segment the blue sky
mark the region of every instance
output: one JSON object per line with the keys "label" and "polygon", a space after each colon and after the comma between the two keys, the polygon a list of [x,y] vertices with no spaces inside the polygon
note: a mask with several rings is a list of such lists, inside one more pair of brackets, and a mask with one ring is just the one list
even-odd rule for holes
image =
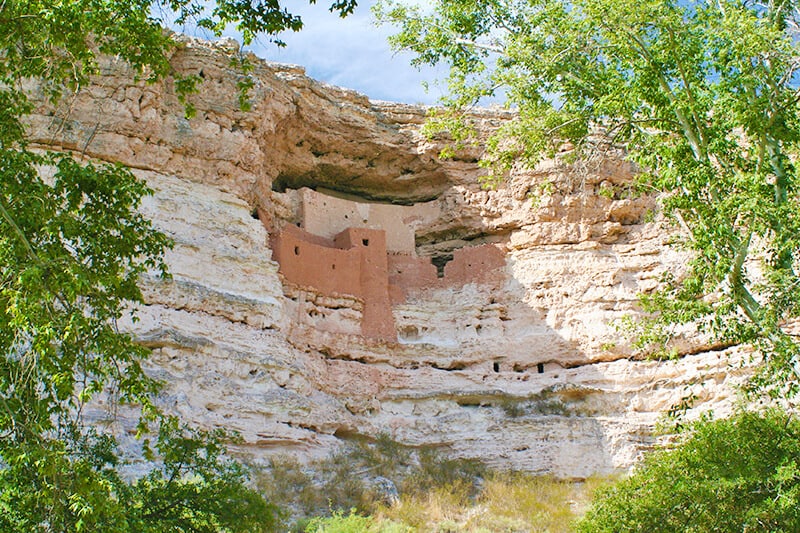
{"label": "blue sky", "polygon": [[[309,76],[318,80],[358,91],[373,99],[407,103],[434,104],[442,94],[435,81],[444,78],[445,71],[438,73],[432,69],[420,71],[409,65],[410,55],[394,53],[389,47],[385,38],[393,32],[389,26],[376,27],[370,8],[375,2],[371,1],[360,2],[354,14],[343,19],[328,11],[329,2],[318,0],[317,5],[310,5],[306,2],[286,3],[291,11],[302,16],[305,28],[299,32],[286,32],[278,36],[288,45],[280,49],[264,37],[249,47],[257,56],[273,61],[303,65]],[[429,88],[427,92],[423,87],[423,82],[428,82]],[[196,35],[196,31],[176,28]]]}

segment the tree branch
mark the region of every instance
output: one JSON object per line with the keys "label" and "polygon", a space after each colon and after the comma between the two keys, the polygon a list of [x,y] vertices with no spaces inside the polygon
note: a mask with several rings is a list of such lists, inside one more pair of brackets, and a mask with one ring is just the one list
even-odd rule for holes
{"label": "tree branch", "polygon": [[752,231],[748,231],[746,239],[740,243],[736,250],[732,267],[728,277],[734,298],[737,304],[742,310],[751,322],[757,325],[760,324],[760,313],[761,307],[744,284],[743,269],[744,262],[747,257],[752,236]]}

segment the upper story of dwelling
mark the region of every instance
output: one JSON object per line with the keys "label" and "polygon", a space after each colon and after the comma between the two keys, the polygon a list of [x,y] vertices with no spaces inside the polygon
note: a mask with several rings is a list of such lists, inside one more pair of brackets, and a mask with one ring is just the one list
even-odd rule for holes
{"label": "upper story of dwelling", "polygon": [[332,240],[347,229],[354,228],[380,230],[385,231],[386,251],[390,254],[416,255],[416,228],[434,222],[439,216],[440,210],[438,202],[427,202],[410,205],[398,205],[383,203],[368,202],[354,196],[347,195],[324,189],[313,190],[308,188],[303,188],[298,191],[300,196],[299,211],[300,227],[312,235]]}

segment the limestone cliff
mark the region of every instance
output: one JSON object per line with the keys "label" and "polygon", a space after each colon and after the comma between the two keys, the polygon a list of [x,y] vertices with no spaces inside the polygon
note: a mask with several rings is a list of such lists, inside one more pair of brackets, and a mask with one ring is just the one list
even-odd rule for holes
{"label": "limestone cliff", "polygon": [[[169,384],[161,401],[197,424],[237,429],[244,436],[244,451],[260,459],[274,453],[324,455],[343,439],[386,433],[409,446],[436,445],[458,456],[479,457],[495,465],[575,477],[627,467],[654,441],[650,432],[661,413],[684,396],[695,393],[697,409],[726,409],[743,374],[736,351],[704,351],[699,341],[686,343],[687,355],[674,362],[635,361],[614,325],[621,317],[636,312],[636,293],[653,290],[664,270],[679,270],[684,258],[667,246],[668,233],[651,217],[654,199],[626,194],[632,169],[615,158],[569,166],[550,160],[533,171],[517,171],[495,191],[480,188],[477,148],[445,161],[436,157],[442,145],[420,135],[425,108],[381,102],[309,79],[299,67],[255,61],[250,111],[239,110],[235,85],[242,75],[229,65],[238,48],[229,42],[210,44],[186,39],[171,61],[179,72],[199,75],[204,81],[192,100],[198,114],[187,120],[169,81],[150,86],[136,80],[124,65],[108,58],[95,82],[54,109],[43,104],[30,121],[30,137],[42,147],[70,150],[90,158],[127,164],[156,191],[143,209],[176,243],[167,256],[173,279],[143,278],[147,304],[138,311],[142,321],[130,326],[141,342],[153,348],[152,373]],[[508,118],[502,111],[475,112],[479,128],[489,130]]]}

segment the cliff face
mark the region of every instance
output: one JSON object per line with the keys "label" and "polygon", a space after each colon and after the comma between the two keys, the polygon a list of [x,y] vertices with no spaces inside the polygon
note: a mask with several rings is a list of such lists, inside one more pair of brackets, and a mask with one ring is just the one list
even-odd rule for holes
{"label": "cliff face", "polygon": [[[177,71],[203,77],[200,93],[191,97],[198,115],[187,121],[169,83],[140,84],[124,66],[108,59],[95,83],[55,109],[43,105],[30,121],[30,137],[43,147],[75,151],[93,159],[127,164],[157,192],[142,208],[176,243],[167,256],[173,279],[143,278],[147,304],[139,310],[140,322],[128,326],[153,352],[151,372],[167,383],[162,403],[197,424],[235,429],[244,436],[243,450],[259,459],[274,453],[325,455],[343,439],[385,433],[406,445],[440,445],[455,455],[477,457],[496,465],[577,478],[628,466],[654,441],[650,432],[662,412],[692,393],[698,410],[727,410],[743,372],[737,351],[705,351],[698,341],[686,341],[686,357],[663,363],[633,360],[614,323],[635,311],[636,294],[654,289],[664,271],[678,272],[685,258],[666,245],[668,234],[652,216],[653,199],[627,194],[632,169],[615,159],[569,166],[550,160],[533,171],[516,172],[496,190],[482,190],[476,150],[443,162],[436,157],[442,146],[419,135],[425,108],[371,101],[353,92],[312,81],[297,67],[256,62],[250,112],[239,111],[235,86],[241,75],[229,67],[236,46],[186,41],[172,58]],[[488,130],[507,118],[501,111],[476,113],[479,128]]]}

